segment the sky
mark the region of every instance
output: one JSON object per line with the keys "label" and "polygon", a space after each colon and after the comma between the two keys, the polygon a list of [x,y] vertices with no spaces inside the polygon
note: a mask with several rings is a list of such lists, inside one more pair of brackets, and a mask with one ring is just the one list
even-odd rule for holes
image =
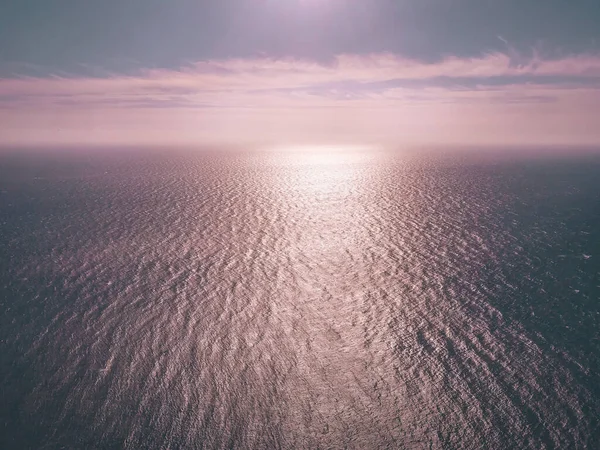
{"label": "sky", "polygon": [[209,143],[304,143],[319,144],[372,143],[446,145],[600,145],[600,0],[327,0],[0,0],[0,145],[193,145]]}

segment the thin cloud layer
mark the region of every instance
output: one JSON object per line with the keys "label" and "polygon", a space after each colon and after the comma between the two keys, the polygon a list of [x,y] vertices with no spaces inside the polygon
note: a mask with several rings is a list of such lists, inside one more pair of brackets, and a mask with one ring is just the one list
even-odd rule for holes
{"label": "thin cloud layer", "polygon": [[[149,134],[142,135],[145,123],[151,121],[163,132],[155,132],[154,140],[196,142],[232,139],[232,134],[244,140],[283,140],[294,137],[334,140],[358,134],[368,140],[425,142],[448,139],[447,124],[456,123],[452,140],[472,139],[475,133],[468,130],[469,119],[478,124],[484,116],[488,128],[503,123],[514,128],[514,117],[531,122],[534,133],[508,129],[507,134],[516,141],[549,142],[559,129],[561,142],[588,143],[600,142],[599,132],[582,125],[600,117],[600,56],[591,54],[574,55],[558,59],[543,59],[538,54],[526,59],[501,53],[491,53],[478,58],[449,57],[435,63],[426,63],[390,54],[359,55],[341,55],[327,65],[307,60],[259,58],[201,61],[176,70],[157,69],[140,71],[135,74],[113,74],[104,77],[56,76],[43,78],[19,77],[0,79],[0,130],[10,143],[52,138],[57,142],[77,140],[87,135],[118,143],[122,141],[144,143]],[[555,128],[542,136],[544,123]],[[412,123],[410,133],[399,131]],[[372,113],[368,120],[364,117],[366,110]],[[398,118],[396,122],[389,120],[390,114]]]}

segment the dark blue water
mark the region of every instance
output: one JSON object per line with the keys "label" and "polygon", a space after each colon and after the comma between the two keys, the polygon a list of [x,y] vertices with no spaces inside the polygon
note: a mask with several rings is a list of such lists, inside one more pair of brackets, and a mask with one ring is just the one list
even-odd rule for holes
{"label": "dark blue water", "polygon": [[0,448],[152,449],[383,448],[479,449],[484,448],[597,448],[600,434],[600,156],[483,156],[474,154],[409,154],[352,150],[329,153],[306,151],[266,153],[94,152],[1,155],[0,166]]}

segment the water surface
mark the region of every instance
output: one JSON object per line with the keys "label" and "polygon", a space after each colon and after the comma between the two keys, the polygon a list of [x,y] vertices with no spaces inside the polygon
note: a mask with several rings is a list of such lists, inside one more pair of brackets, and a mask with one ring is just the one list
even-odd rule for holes
{"label": "water surface", "polygon": [[201,449],[332,448],[478,449],[483,448],[593,448],[599,436],[600,394],[600,159],[594,156],[537,158],[413,155],[355,151],[330,154],[296,152],[225,154],[149,153],[0,155],[0,448],[197,448]]}

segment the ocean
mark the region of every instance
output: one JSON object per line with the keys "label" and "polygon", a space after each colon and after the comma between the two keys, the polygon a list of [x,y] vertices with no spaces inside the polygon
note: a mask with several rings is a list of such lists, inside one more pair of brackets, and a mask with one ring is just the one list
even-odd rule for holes
{"label": "ocean", "polygon": [[600,441],[600,157],[599,153],[489,152],[337,150],[243,151],[82,151],[6,152],[0,158],[0,449],[597,449]]}

